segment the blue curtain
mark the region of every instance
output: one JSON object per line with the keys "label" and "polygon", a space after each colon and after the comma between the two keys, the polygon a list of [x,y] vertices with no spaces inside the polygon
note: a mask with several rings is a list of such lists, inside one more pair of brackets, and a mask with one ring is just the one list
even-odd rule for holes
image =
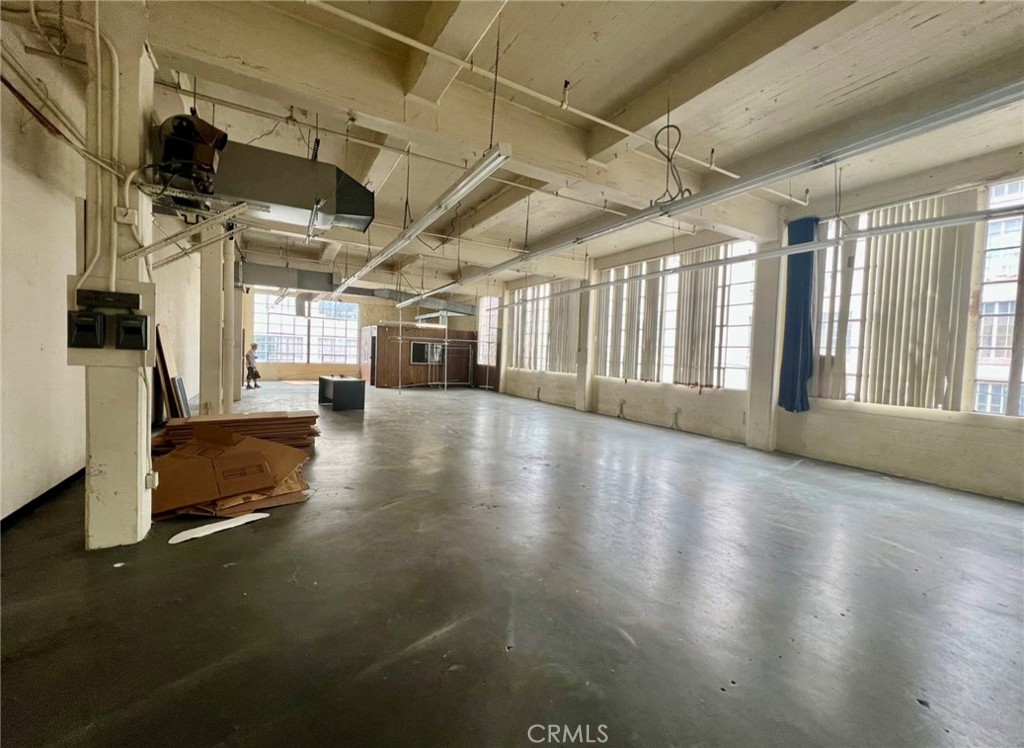
{"label": "blue curtain", "polygon": [[[815,252],[807,252],[787,256],[787,283],[783,348],[780,374],[779,405],[789,412],[801,412],[809,410],[807,383],[813,373],[814,347],[814,321],[812,315]],[[788,227],[788,242],[790,246],[814,241],[818,222],[817,217],[806,217],[790,223]]]}

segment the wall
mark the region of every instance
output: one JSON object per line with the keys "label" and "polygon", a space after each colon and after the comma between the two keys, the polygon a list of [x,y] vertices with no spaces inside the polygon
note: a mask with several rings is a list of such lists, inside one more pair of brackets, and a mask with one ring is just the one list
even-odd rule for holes
{"label": "wall", "polygon": [[[175,364],[184,381],[186,391],[190,398],[197,396],[199,387],[200,287],[199,257],[197,253],[153,271],[153,279],[157,286],[157,323],[169,333]],[[177,252],[177,247],[154,254],[154,262]],[[158,238],[164,235],[156,229],[153,234]]]}
{"label": "wall", "polygon": [[[314,381],[320,376],[335,374],[359,376],[359,364],[316,364],[277,362],[261,362],[259,368],[262,378],[268,381],[289,380]],[[382,321],[399,319],[399,311],[393,302],[361,296],[343,295],[341,301],[359,303],[359,326],[375,325]],[[244,323],[244,347],[246,350],[252,341],[253,313],[252,293],[245,294],[243,307]],[[405,317],[410,320],[413,316],[406,312]]]}
{"label": "wall", "polygon": [[[68,147],[47,134],[7,89],[3,88],[0,133],[0,176],[2,180],[0,248],[0,322],[2,326],[0,368],[0,514],[5,517],[85,466],[84,369],[66,365],[66,275],[76,274],[76,199],[84,199],[85,171],[82,160]],[[5,28],[4,40],[33,75],[43,79],[52,97],[84,128],[84,77],[72,67],[62,73],[49,61],[20,54],[22,47]],[[21,89],[16,76],[11,81]]]}
{"label": "wall", "polygon": [[258,367],[262,378],[268,381],[293,380],[302,381],[306,380],[315,381],[321,376],[338,375],[359,377],[359,368],[357,364],[316,364],[277,362],[261,362]]}
{"label": "wall", "polygon": [[[374,385],[380,388],[428,385],[446,381],[451,384],[465,383],[470,381],[475,362],[475,347],[469,341],[475,341],[476,331],[461,331],[412,327],[408,325],[383,324],[377,326]],[[428,365],[410,363],[413,342],[444,341],[447,337],[449,342],[447,357],[444,364]]]}
{"label": "wall", "polygon": [[812,399],[810,412],[795,414],[779,411],[777,422],[777,450],[1016,501],[1024,501],[1024,421],[1007,417],[892,407],[850,402]]}
{"label": "wall", "polygon": [[575,407],[576,374],[537,371],[522,369],[511,369],[506,370],[505,393],[516,396],[569,407]]}
{"label": "wall", "polygon": [[593,411],[616,417],[622,404],[622,416],[628,420],[668,427],[730,441],[744,443],[746,435],[746,413],[747,391],[725,389],[700,391],[676,385],[595,377],[593,388]]}

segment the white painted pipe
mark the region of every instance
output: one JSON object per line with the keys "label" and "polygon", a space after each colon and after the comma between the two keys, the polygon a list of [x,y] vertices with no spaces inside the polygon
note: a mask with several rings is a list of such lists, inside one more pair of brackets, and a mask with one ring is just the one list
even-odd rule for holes
{"label": "white painted pipe", "polygon": [[[968,224],[1008,217],[1024,216],[1024,206],[978,211],[956,215],[877,227],[850,233],[840,238],[822,240],[793,245],[757,253],[696,262],[641,275],[620,278],[567,290],[529,300],[548,299],[624,285],[650,279],[743,263],[779,258],[794,254],[817,251],[874,236],[892,235],[912,231]],[[720,246],[721,241],[681,253],[687,255]],[[508,303],[501,306],[517,306],[527,302],[523,300]],[[876,300],[883,297],[877,290],[872,295]],[[414,298],[396,306],[401,308]]]}
{"label": "white painted pipe", "polygon": [[222,311],[223,315],[222,360],[222,385],[221,389],[222,399],[221,413],[231,413],[233,408],[235,378],[239,375],[240,362],[235,359],[234,350],[235,343],[234,296],[234,283],[235,249],[234,234],[223,239],[223,300]]}
{"label": "white painted pipe", "polygon": [[[477,66],[471,61],[467,61],[383,26],[319,0],[304,0],[309,4],[322,10],[414,48],[426,54],[437,57],[462,69],[517,91],[561,110],[566,111],[630,137],[639,139],[650,145],[655,145],[654,139],[569,105],[566,101],[551,97]],[[684,160],[733,179],[740,179],[739,175],[717,166],[713,162],[676,151],[676,156]],[[806,206],[807,202],[768,188],[762,188],[770,193],[787,200]],[[663,158],[637,151],[641,155],[663,163]]]}
{"label": "white painted pipe", "polygon": [[423,293],[402,303],[409,305],[431,296],[554,253],[564,249],[604,237],[647,222],[652,219],[686,213],[742,195],[763,186],[777,183],[789,178],[871,152],[883,147],[1017,102],[1024,98],[1024,87],[1014,83],[1001,86],[957,103],[937,112],[930,112],[910,121],[884,131],[870,134],[862,138],[755,177],[746,178],[720,189],[652,206],[613,223],[585,229],[569,238],[556,238],[529,253],[467,275],[461,279]]}

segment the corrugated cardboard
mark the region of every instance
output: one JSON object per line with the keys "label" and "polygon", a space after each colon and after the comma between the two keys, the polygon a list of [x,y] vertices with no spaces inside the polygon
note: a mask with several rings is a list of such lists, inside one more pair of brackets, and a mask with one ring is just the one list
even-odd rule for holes
{"label": "corrugated cardboard", "polygon": [[244,494],[259,493],[262,497],[280,491],[278,487],[308,459],[306,452],[279,444],[236,434],[213,426],[197,425],[193,439],[170,453],[155,460],[154,467],[160,474],[159,484],[153,495],[153,513],[157,514]]}

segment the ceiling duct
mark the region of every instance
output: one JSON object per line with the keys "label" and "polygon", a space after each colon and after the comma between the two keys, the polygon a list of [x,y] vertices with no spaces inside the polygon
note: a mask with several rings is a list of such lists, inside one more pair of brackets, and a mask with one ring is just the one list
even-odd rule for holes
{"label": "ceiling duct", "polygon": [[239,143],[229,143],[221,153],[214,188],[215,196],[232,200],[243,200],[250,204],[254,216],[261,219],[308,227],[311,233],[337,227],[350,228],[365,232],[374,219],[374,194],[334,165]]}
{"label": "ceiling duct", "polygon": [[160,131],[160,177],[164,187],[175,188],[174,202],[179,205],[191,201],[180,192],[195,192],[203,204],[226,203],[221,208],[245,201],[250,207],[244,214],[259,219],[306,227],[308,238],[334,227],[350,228],[365,232],[374,219],[374,193],[332,164],[239,143],[227,142],[227,135],[195,116],[177,116],[166,120]]}

